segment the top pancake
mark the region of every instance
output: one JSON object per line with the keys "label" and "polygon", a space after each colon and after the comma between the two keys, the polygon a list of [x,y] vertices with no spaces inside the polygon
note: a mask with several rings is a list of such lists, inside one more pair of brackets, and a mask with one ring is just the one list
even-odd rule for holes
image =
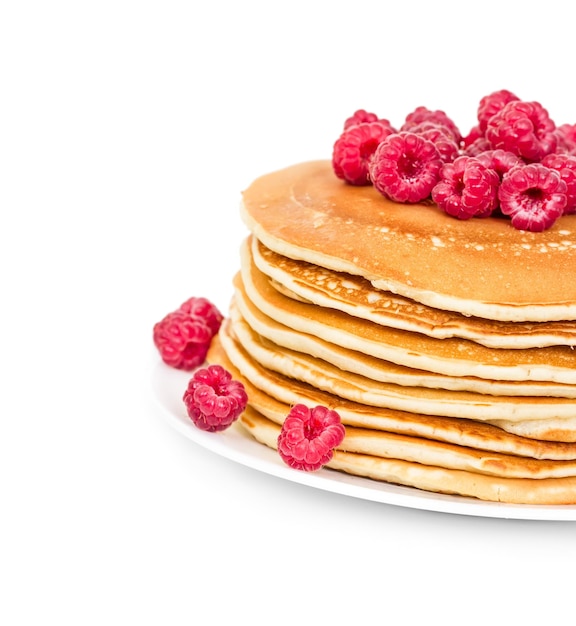
{"label": "top pancake", "polygon": [[361,276],[369,280],[376,288],[386,290],[439,309],[500,321],[546,321],[576,320],[576,215],[563,216],[548,231],[533,233],[514,229],[506,219],[496,217],[461,221],[447,215],[433,204],[404,205],[389,201],[372,187],[357,187],[345,184],[334,175],[330,161],[314,161],[299,164],[259,177],[243,194],[242,215],[247,226],[264,245],[277,253],[334,270]]}

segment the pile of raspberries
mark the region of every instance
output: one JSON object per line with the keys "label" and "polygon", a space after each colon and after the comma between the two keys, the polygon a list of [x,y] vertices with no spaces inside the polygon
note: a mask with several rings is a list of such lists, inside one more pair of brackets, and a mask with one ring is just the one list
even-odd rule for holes
{"label": "pile of raspberries", "polygon": [[500,216],[509,218],[512,226],[520,230],[538,232],[550,228],[560,216],[576,213],[576,124],[556,125],[540,103],[523,101],[510,91],[503,89],[482,97],[477,110],[477,123],[465,137],[452,119],[443,111],[419,107],[409,114],[399,128],[394,128],[389,121],[363,109],[358,110],[345,121],[343,130],[333,146],[332,165],[336,176],[351,185],[372,185],[384,196],[396,202],[410,204],[432,200],[449,215],[464,220],[474,217]]}

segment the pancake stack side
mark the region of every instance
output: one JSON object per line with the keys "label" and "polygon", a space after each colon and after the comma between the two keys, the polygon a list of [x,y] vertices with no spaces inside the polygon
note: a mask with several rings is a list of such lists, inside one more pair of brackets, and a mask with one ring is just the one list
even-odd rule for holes
{"label": "pancake stack side", "polygon": [[208,362],[224,365],[248,390],[249,406],[238,421],[261,444],[274,448],[284,419],[294,404],[323,405],[339,412],[347,434],[327,467],[333,470],[428,491],[516,504],[576,504],[576,216],[566,216],[545,233],[518,232],[502,217],[462,222],[444,214],[432,204],[402,205],[386,200],[370,187],[350,187],[334,177],[329,160],[299,164],[259,178],[244,192],[241,213],[250,232],[241,247],[239,272],[234,276],[231,309],[208,353]]}

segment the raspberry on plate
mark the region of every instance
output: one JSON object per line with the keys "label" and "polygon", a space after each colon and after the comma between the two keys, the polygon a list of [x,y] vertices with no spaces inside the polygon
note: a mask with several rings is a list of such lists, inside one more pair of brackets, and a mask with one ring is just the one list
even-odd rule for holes
{"label": "raspberry on plate", "polygon": [[210,343],[213,337],[219,330],[223,317],[218,308],[205,298],[192,297],[187,300],[176,310],[168,314],[153,327],[153,341],[163,361],[168,365],[177,369],[192,370],[204,362]]}
{"label": "raspberry on plate", "polygon": [[220,365],[209,365],[208,367],[197,370],[190,380],[183,396],[183,400],[189,416],[196,426],[202,430],[210,432],[223,431],[234,423],[245,409],[247,404],[247,394],[242,383],[233,379],[230,373]]}
{"label": "raspberry on plate", "polygon": [[278,452],[285,463],[295,469],[306,471],[316,471],[329,462],[332,458],[334,449],[342,443],[345,435],[345,429],[337,412],[320,405],[316,406],[311,409],[303,404],[296,404],[290,411],[283,424],[278,440]]}
{"label": "raspberry on plate", "polygon": [[528,162],[536,162],[556,150],[557,140],[555,125],[550,118],[546,109],[537,102],[513,101],[509,102],[497,113],[488,120],[485,135],[492,149],[503,149],[513,153]]}
{"label": "raspberry on plate", "polygon": [[335,143],[333,147],[332,163],[334,171],[337,177],[344,180],[349,184],[361,186],[370,184],[369,169],[369,164],[375,151],[380,143],[393,132],[391,126],[379,121],[374,121],[352,125],[345,129]]}
{"label": "raspberry on plate", "polygon": [[211,330],[213,334],[217,333],[223,320],[223,315],[215,305],[206,298],[198,297],[191,297],[182,304],[178,309],[194,317],[202,318]]}
{"label": "raspberry on plate", "polygon": [[496,207],[498,202],[497,195],[500,179],[496,172],[482,164],[477,158],[466,156],[460,156],[452,163],[447,163],[442,167],[440,180],[432,190],[432,198],[446,213],[460,219],[468,219],[472,217],[488,217]]}
{"label": "raspberry on plate", "polygon": [[503,178],[499,190],[500,210],[506,215],[510,216],[512,225],[517,229],[538,232],[550,228],[563,213],[566,203],[566,185],[558,172],[539,163],[513,167]]}
{"label": "raspberry on plate", "polygon": [[154,325],[153,332],[153,341],[163,361],[168,365],[177,369],[191,370],[200,365],[204,362],[211,339],[213,335],[212,331],[203,319],[191,316],[183,311],[174,311],[165,316],[162,320]]}
{"label": "raspberry on plate", "polygon": [[402,132],[389,135],[378,147],[372,159],[370,166],[370,177],[375,188],[382,194],[395,201],[405,203],[417,203],[429,197],[434,186],[438,181],[443,162],[437,149],[433,142],[418,134],[410,132]]}

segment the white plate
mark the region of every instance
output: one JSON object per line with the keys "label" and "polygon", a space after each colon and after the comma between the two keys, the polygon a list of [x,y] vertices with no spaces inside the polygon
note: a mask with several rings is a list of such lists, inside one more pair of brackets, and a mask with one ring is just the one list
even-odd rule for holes
{"label": "white plate", "polygon": [[274,450],[256,442],[238,426],[234,425],[225,431],[217,433],[208,433],[196,428],[187,415],[182,397],[190,377],[189,373],[173,369],[160,362],[153,368],[152,383],[154,394],[164,416],[174,428],[197,444],[217,454],[244,465],[280,478],[324,490],[350,496],[382,503],[438,512],[510,519],[569,521],[576,521],[576,506],[515,505],[487,502],[470,498],[431,493],[408,487],[399,486],[350,475],[325,468],[313,473],[297,471],[286,466]]}

